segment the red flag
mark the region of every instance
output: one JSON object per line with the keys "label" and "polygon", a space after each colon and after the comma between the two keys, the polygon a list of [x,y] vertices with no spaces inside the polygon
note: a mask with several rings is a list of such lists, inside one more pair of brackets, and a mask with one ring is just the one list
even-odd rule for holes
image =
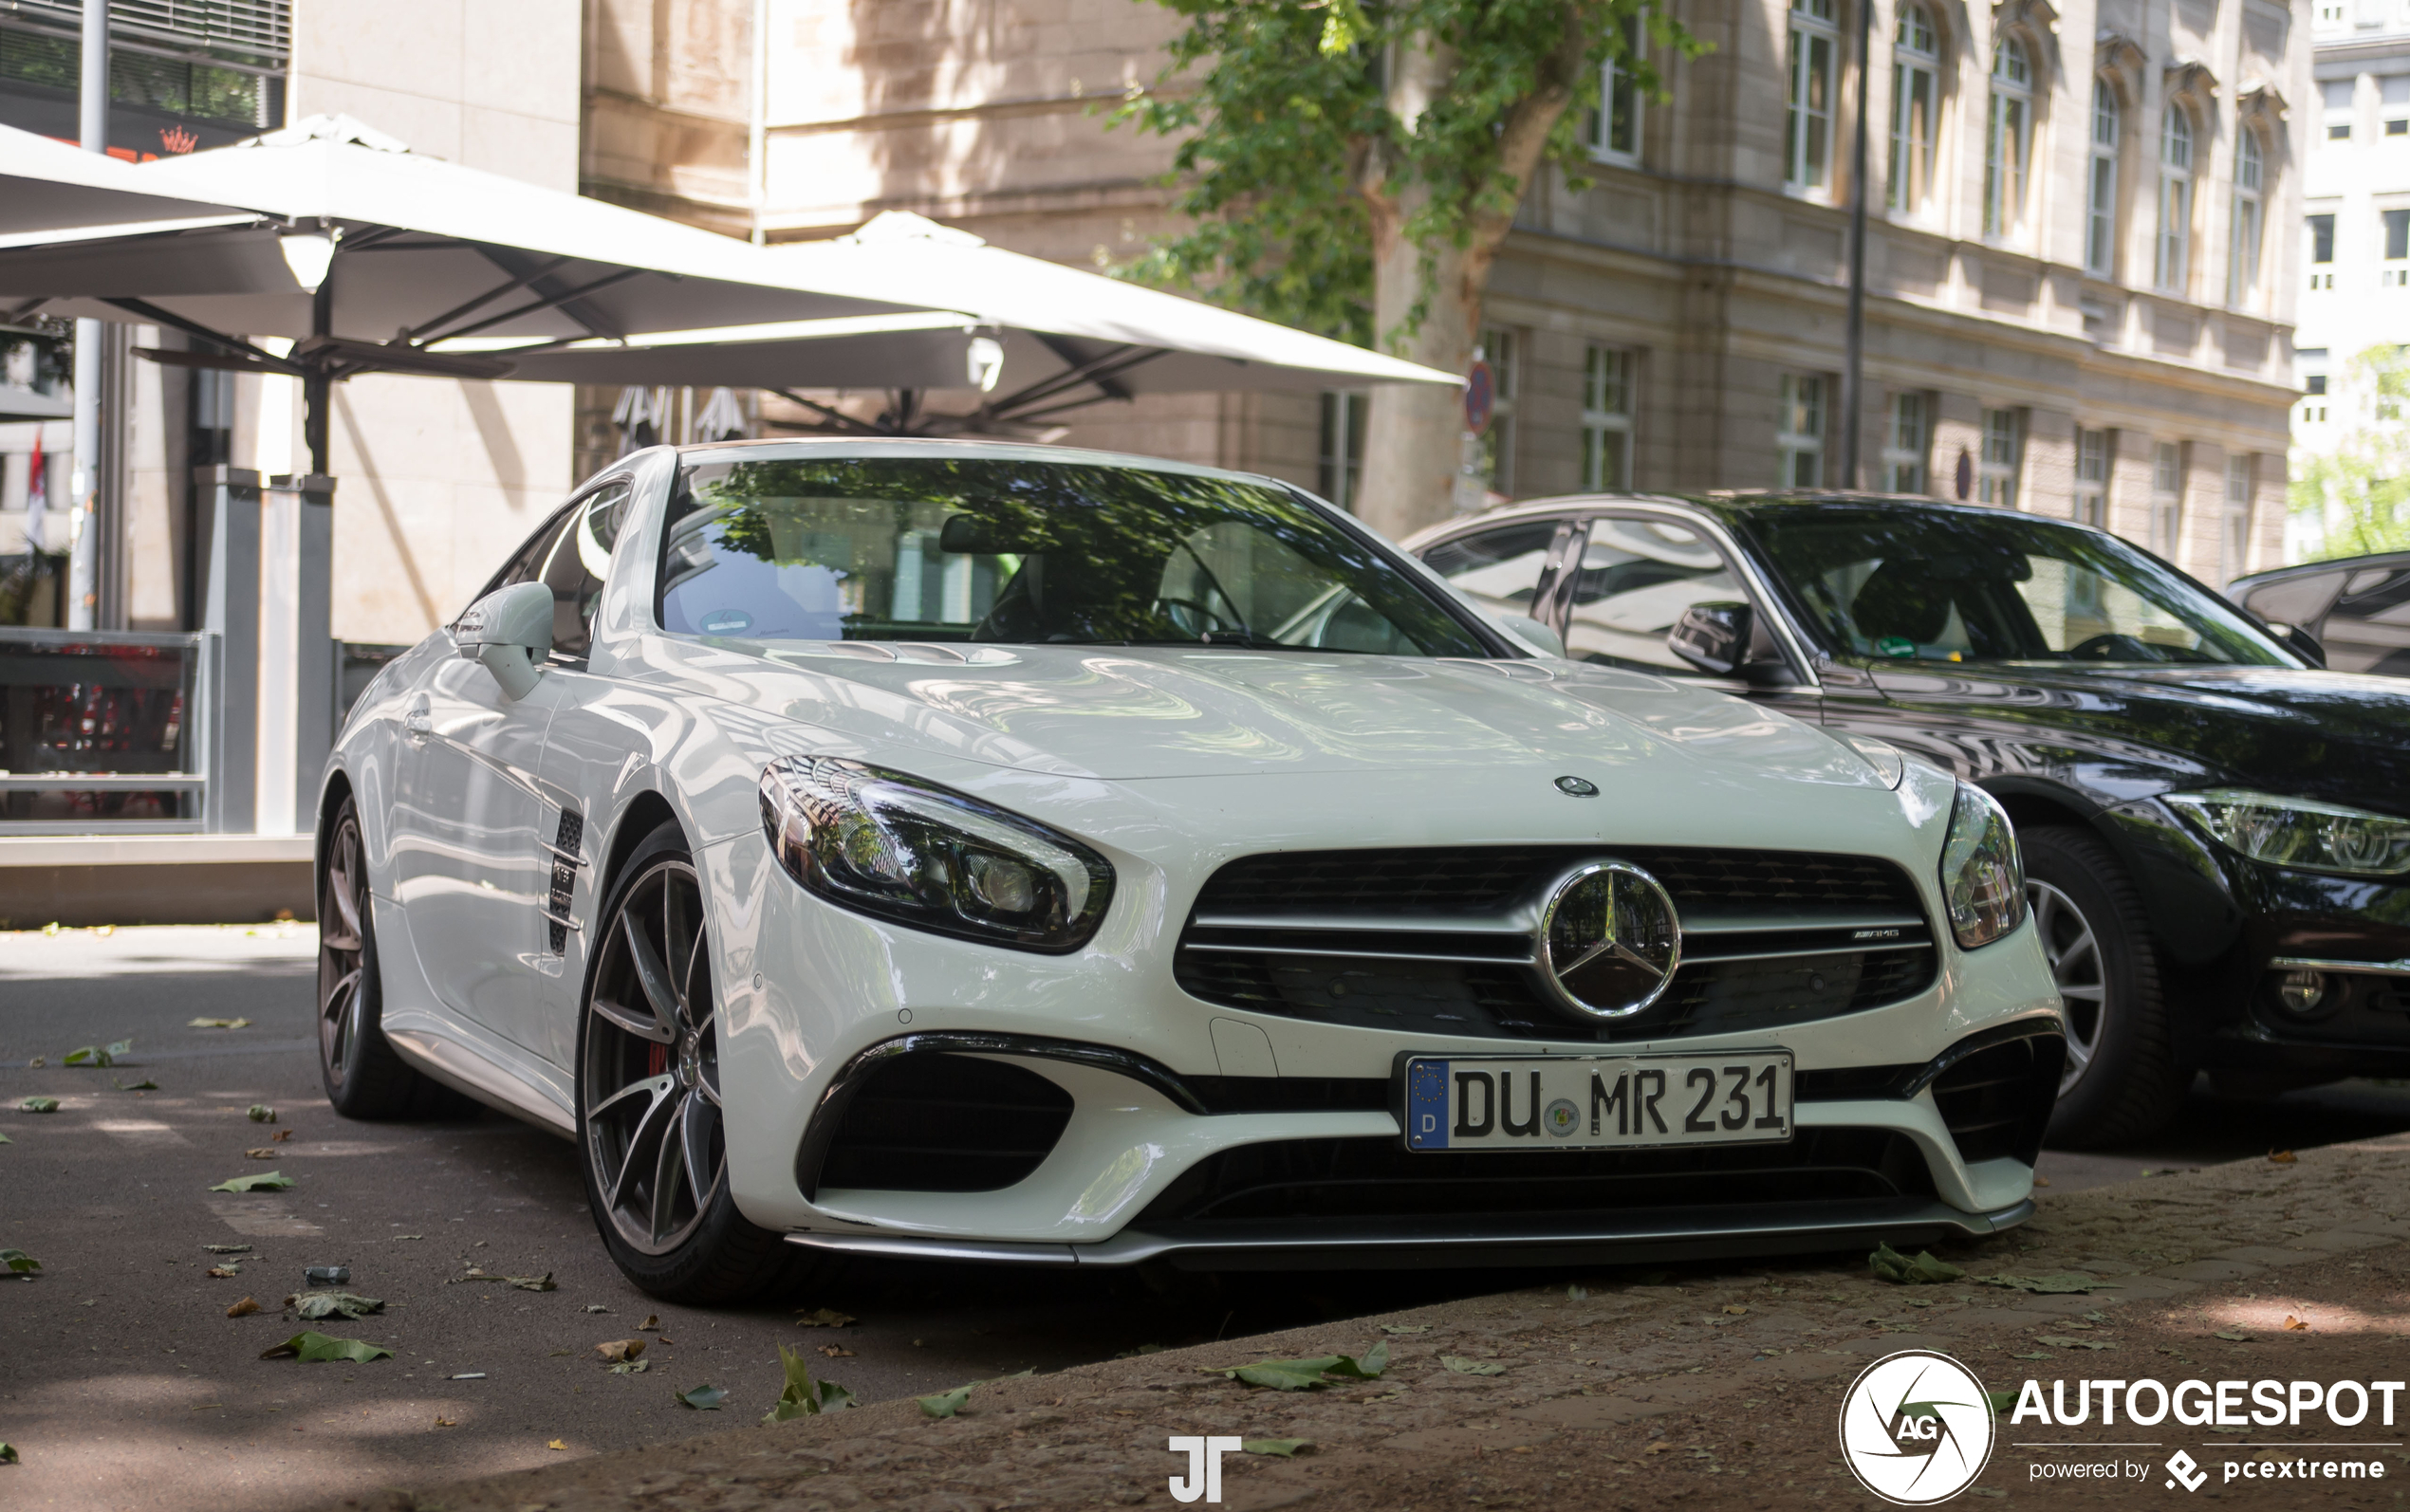
{"label": "red flag", "polygon": [[42,444],[42,428],[38,423],[34,428],[34,438],[29,469],[26,526],[27,542],[29,549],[36,552],[43,550],[44,523],[47,506],[46,491],[46,469]]}

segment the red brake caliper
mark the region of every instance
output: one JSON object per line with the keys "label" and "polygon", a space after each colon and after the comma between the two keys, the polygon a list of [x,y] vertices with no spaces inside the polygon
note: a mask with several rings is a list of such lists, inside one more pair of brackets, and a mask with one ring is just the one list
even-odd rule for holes
{"label": "red brake caliper", "polygon": [[659,1043],[647,1043],[648,1076],[658,1076],[666,1070],[669,1049],[667,1045]]}

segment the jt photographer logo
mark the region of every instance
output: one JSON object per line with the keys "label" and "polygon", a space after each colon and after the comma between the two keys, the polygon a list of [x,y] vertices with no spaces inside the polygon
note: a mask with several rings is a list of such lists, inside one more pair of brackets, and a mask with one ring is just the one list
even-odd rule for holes
{"label": "jt photographer logo", "polygon": [[1854,1381],[1844,1399],[1839,1433],[1845,1462],[1862,1484],[1878,1497],[1900,1505],[1922,1506],[1947,1501],[1970,1485],[1981,1472],[1993,1447],[1994,1422],[1980,1381],[1952,1357],[1929,1351],[1904,1351],[1880,1359]]}

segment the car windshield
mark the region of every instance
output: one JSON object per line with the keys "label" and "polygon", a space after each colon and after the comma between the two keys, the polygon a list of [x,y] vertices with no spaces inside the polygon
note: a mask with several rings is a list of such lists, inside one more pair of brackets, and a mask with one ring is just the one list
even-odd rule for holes
{"label": "car windshield", "polygon": [[2109,536],[2027,516],[1935,510],[1778,505],[1748,513],[1747,528],[1836,650],[1863,657],[1973,662],[2051,661],[2290,666],[2294,663],[2242,616],[2164,564]]}
{"label": "car windshield", "polygon": [[1086,462],[985,457],[777,455],[689,466],[670,509],[657,611],[671,634],[751,639],[1242,646],[1369,654],[1487,656],[1492,653],[1434,596],[1364,541],[1285,489],[1244,481]]}

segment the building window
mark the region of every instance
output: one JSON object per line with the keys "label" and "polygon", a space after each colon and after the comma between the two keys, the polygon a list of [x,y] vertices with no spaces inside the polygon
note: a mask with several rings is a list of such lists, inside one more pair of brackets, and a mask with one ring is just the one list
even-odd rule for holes
{"label": "building window", "polygon": [[2193,182],[2193,124],[2181,104],[2170,103],[2163,114],[2160,148],[2160,174],[2155,273],[2155,285],[2164,291],[2182,293],[2188,273]]}
{"label": "building window", "polygon": [[1320,495],[1338,507],[1352,512],[1356,507],[1365,449],[1365,426],[1369,404],[1368,394],[1347,391],[1329,391],[1322,395],[1318,482]]}
{"label": "building window", "polygon": [[1818,376],[1784,375],[1781,379],[1777,442],[1779,462],[1778,488],[1815,489],[1823,487],[1822,462],[1825,430],[1825,379]]}
{"label": "building window", "polygon": [[2296,349],[2295,360],[2304,394],[2296,408],[2297,417],[2304,423],[2324,423],[2327,418],[2327,399],[2329,380],[2327,369],[2329,354],[2327,348]]}
{"label": "building window", "polygon": [[2254,510],[2254,457],[2247,455],[2232,455],[2227,460],[2225,526],[2221,546],[2220,585],[2249,571],[2249,552]]}
{"label": "building window", "polygon": [[1991,80],[1990,111],[1986,138],[1984,223],[1985,234],[2001,238],[2014,234],[2022,225],[2029,160],[2032,101],[2031,72],[2028,52],[2020,40],[2011,35],[2000,39],[1995,47]]}
{"label": "building window", "polygon": [[2257,134],[2248,126],[2238,130],[2231,223],[2227,304],[2242,307],[2255,297],[2259,281],[2263,213],[2263,156]]}
{"label": "building window", "polygon": [[1835,0],[1790,0],[1785,183],[1793,188],[1822,192],[1829,187],[1835,61],[1839,36],[1835,23]]}
{"label": "building window", "polygon": [[1937,41],[1930,11],[1913,0],[1900,6],[1895,34],[1894,93],[1888,208],[1909,213],[1922,210],[1930,198],[1938,106]]}
{"label": "building window", "polygon": [[1635,355],[1627,349],[1592,344],[1586,350],[1582,416],[1583,487],[1594,490],[1624,490],[1631,487],[1632,379]]}
{"label": "building window", "polygon": [[1921,495],[1927,491],[1927,458],[1930,441],[1927,396],[1918,391],[1893,394],[1882,460],[1885,492]]}
{"label": "building window", "polygon": [[1642,103],[1633,70],[1643,55],[1644,37],[1637,15],[1625,18],[1621,27],[1623,52],[1605,61],[1603,71],[1600,107],[1590,112],[1587,121],[1586,141],[1594,157],[1609,161],[1635,162],[1640,153]]}
{"label": "building window", "polygon": [[1495,388],[1492,420],[1479,438],[1479,470],[1491,493],[1512,496],[1515,450],[1515,411],[1519,389],[1519,342],[1513,330],[1505,327],[1484,326],[1476,357],[1489,364]]}
{"label": "building window", "polygon": [[2331,140],[2347,140],[2351,138],[2356,79],[2327,81],[2321,85],[2326,116],[2326,138]]}
{"label": "building window", "polygon": [[2378,79],[2383,135],[2387,137],[2410,136],[2410,75],[2389,75]]}
{"label": "building window", "polygon": [[2174,561],[2180,544],[2184,471],[2182,448],[2178,444],[2161,442],[2155,447],[2151,534],[2151,549],[2164,559]]}
{"label": "building window", "polygon": [[2113,276],[2115,267],[2117,166],[2122,138],[2122,108],[2115,90],[2106,80],[2095,80],[2092,96],[2089,168],[2087,185],[2086,270],[2104,279]]}
{"label": "building window", "polygon": [[2334,284],[2335,213],[2327,212],[2308,215],[2306,219],[2310,267],[2308,286],[2310,289],[2333,289]]}
{"label": "building window", "polygon": [[1982,452],[1977,470],[1977,502],[1997,507],[2011,508],[2017,507],[2022,454],[2023,413],[2013,409],[1987,409],[1982,412],[1983,431]]}
{"label": "building window", "polygon": [[2071,517],[2078,523],[2104,528],[2106,524],[2106,497],[2111,466],[2111,438],[2108,431],[2077,429],[2076,461]]}
{"label": "building window", "polygon": [[2381,271],[2381,284],[2386,287],[2410,286],[2410,208],[2382,210],[2381,219],[2384,265]]}

